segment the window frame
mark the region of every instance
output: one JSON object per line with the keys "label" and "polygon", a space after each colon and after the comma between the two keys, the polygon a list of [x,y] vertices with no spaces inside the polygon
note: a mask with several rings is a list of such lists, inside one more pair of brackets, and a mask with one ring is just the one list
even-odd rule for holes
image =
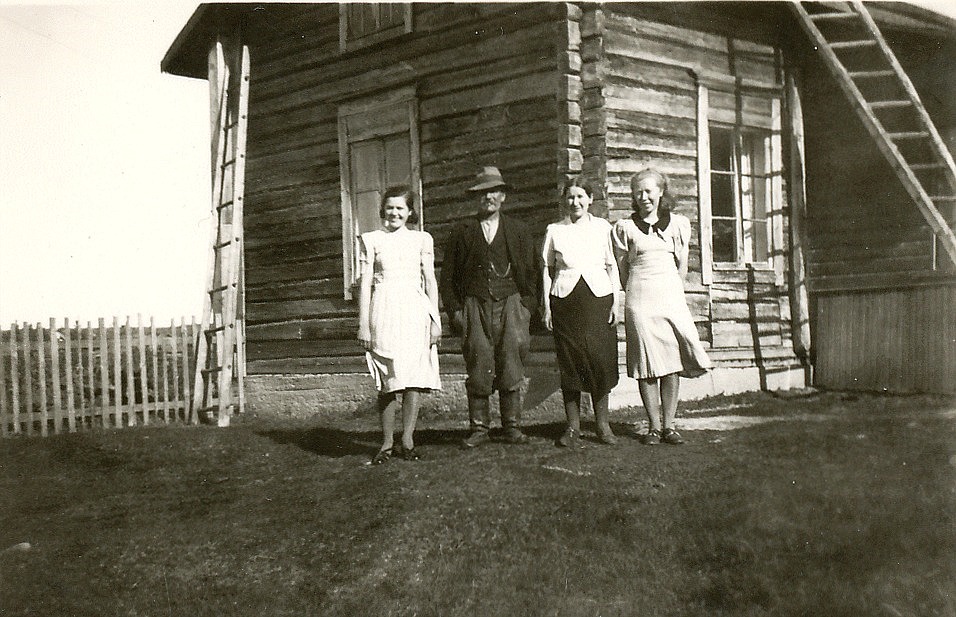
{"label": "window frame", "polygon": [[389,39],[413,32],[412,14],[412,3],[391,3],[392,7],[397,4],[401,6],[404,11],[402,25],[394,25],[384,29],[376,30],[361,37],[352,39],[348,38],[349,24],[348,9],[354,3],[339,3],[339,51],[343,53],[376,44]]}
{"label": "window frame", "polygon": [[[341,103],[338,108],[338,130],[342,229],[343,297],[348,300],[353,298],[359,274],[357,265],[359,236],[356,227],[358,218],[355,214],[352,193],[352,145],[373,138],[401,134],[403,130],[408,132],[409,144],[410,186],[418,197],[419,217],[418,228],[423,229],[425,217],[421,181],[418,105],[415,87],[407,87],[383,94]],[[376,128],[373,122],[357,135],[349,133],[349,118],[365,115],[369,116],[383,108],[404,108],[404,120],[397,130],[387,125]]]}
{"label": "window frame", "polygon": [[[712,284],[714,271],[737,271],[747,269],[774,270],[778,284],[783,284],[785,272],[784,212],[783,175],[786,171],[783,165],[782,117],[784,88],[753,84],[737,78],[694,72],[697,79],[697,164],[702,282],[706,285]],[[744,223],[741,210],[739,157],[740,135],[749,130],[758,131],[768,136],[768,164],[769,187],[767,205],[767,221],[768,259],[753,261],[751,252],[744,241],[743,230]],[[738,259],[734,261],[715,261],[713,247],[713,220],[711,177],[712,170],[710,132],[712,127],[730,128],[734,136],[733,173],[734,201]],[[710,94],[711,90],[766,98],[770,103],[770,128],[745,125],[740,119],[739,108],[736,121],[732,124],[711,118]]]}

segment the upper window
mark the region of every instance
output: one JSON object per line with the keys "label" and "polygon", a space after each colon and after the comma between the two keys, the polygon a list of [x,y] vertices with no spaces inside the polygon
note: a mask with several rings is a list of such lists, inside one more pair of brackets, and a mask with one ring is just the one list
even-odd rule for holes
{"label": "upper window", "polygon": [[376,3],[340,3],[340,50],[345,51],[372,44],[412,31],[412,5],[408,3]]}
{"label": "upper window", "polygon": [[[342,198],[344,296],[350,298],[358,275],[358,243],[360,234],[380,228],[379,203],[383,192],[390,186],[407,184],[420,196],[420,178],[418,152],[417,105],[413,90],[409,88],[387,94],[342,105],[339,109],[339,146]],[[424,214],[419,211],[419,226]]]}

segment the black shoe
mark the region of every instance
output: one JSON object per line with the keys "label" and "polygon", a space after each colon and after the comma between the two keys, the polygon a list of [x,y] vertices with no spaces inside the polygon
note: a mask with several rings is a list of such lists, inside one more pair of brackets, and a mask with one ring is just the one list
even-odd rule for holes
{"label": "black shoe", "polygon": [[568,427],[562,435],[556,441],[556,446],[572,449],[579,449],[583,447],[579,439],[580,431],[570,427]]}
{"label": "black shoe", "polygon": [[400,454],[402,459],[408,461],[417,461],[422,459],[421,455],[419,451],[414,447],[410,448],[403,448]]}
{"label": "black shoe", "polygon": [[487,430],[475,430],[468,436],[462,440],[461,447],[468,449],[475,448],[489,442],[490,440]]}
{"label": "black shoe", "polygon": [[502,440],[506,443],[513,445],[523,445],[529,443],[529,437],[516,427],[505,429]]}
{"label": "black shoe", "polygon": [[662,433],[661,440],[664,443],[672,445],[679,445],[685,443],[683,439],[677,430],[672,428],[665,428]]}
{"label": "black shoe", "polygon": [[661,443],[661,432],[655,429],[651,429],[643,438],[643,443],[646,445],[657,445]]}
{"label": "black shoe", "polygon": [[371,459],[370,464],[373,465],[380,465],[385,463],[391,459],[393,452],[393,448],[389,448],[378,451],[375,456]]}

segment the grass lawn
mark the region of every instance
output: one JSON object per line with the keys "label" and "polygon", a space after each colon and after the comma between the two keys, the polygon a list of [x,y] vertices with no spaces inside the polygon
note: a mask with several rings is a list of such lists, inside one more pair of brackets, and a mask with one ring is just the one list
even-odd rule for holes
{"label": "grass lawn", "polygon": [[[373,417],[353,417],[299,422],[246,418],[231,428],[142,428],[0,442],[0,615],[76,616],[257,615],[525,615],[956,616],[956,401],[946,398],[823,395],[787,400],[756,394],[688,404],[687,417],[715,415],[722,405],[735,415],[765,416],[773,421],[732,431],[684,431],[687,445],[647,447],[627,438],[613,448],[591,443],[583,451],[562,451],[551,444],[561,427],[554,418],[532,418],[530,446],[494,444],[467,453],[455,447],[463,432],[463,419],[423,417],[418,437],[427,460],[366,466],[379,438]],[[638,421],[640,410],[614,413],[623,423]]]}

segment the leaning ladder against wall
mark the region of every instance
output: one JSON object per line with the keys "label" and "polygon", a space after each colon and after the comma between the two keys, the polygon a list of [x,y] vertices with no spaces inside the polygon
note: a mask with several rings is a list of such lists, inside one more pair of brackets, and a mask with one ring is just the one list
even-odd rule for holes
{"label": "leaning ladder against wall", "polygon": [[191,420],[195,422],[215,418],[219,426],[228,426],[231,416],[244,410],[243,380],[245,368],[243,228],[243,208],[249,80],[249,52],[247,46],[229,45],[217,40],[209,55],[209,71],[212,169],[212,215],[206,288],[199,339],[197,345]]}
{"label": "leaning ladder against wall", "polygon": [[[956,237],[953,230],[956,225],[956,166],[938,131],[925,109],[915,88],[882,35],[871,15],[861,2],[796,3],[792,5],[800,22],[881,151],[894,169],[935,235],[935,244],[956,264]],[[937,253],[936,260],[946,257]]]}

